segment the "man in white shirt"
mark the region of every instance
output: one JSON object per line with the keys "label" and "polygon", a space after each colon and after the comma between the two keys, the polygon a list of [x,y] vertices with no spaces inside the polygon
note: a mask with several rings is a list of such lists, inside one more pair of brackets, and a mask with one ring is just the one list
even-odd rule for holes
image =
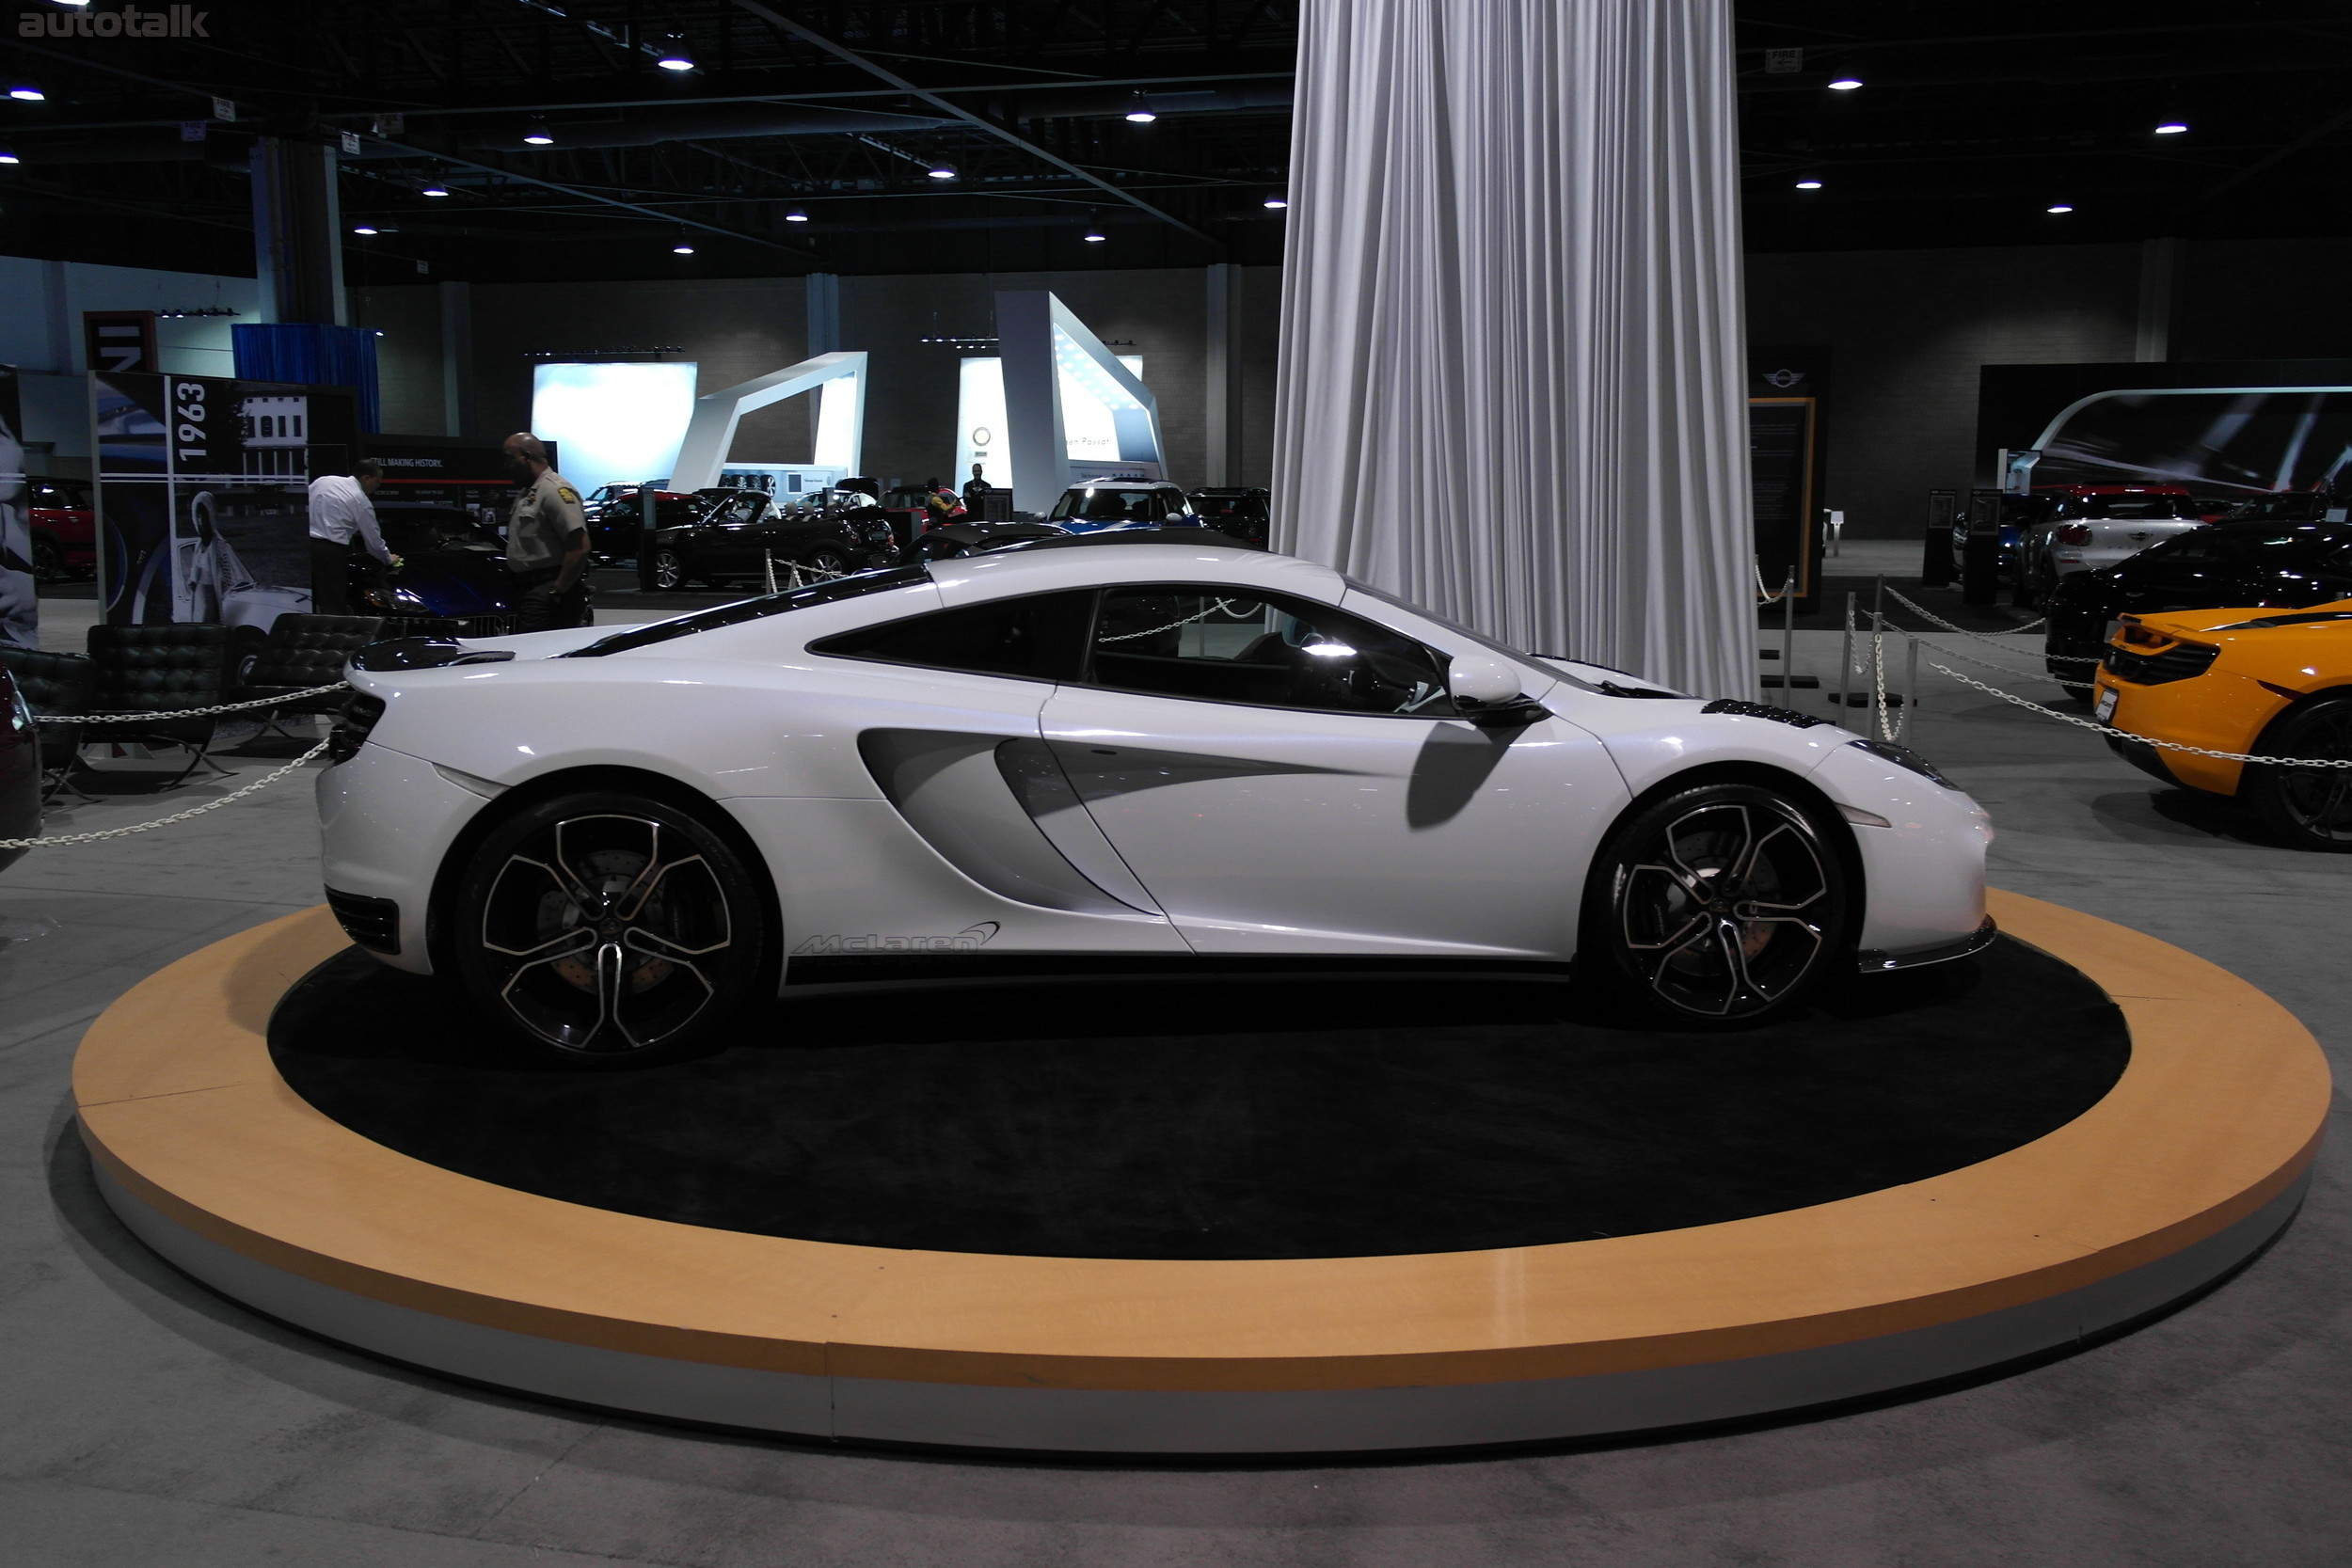
{"label": "man in white shirt", "polygon": [[373,459],[357,459],[351,475],[325,475],[310,483],[308,506],[311,577],[311,613],[347,616],[349,574],[355,550],[362,547],[388,567],[396,569],[401,562],[384,544],[370,499],[380,482],[380,467]]}

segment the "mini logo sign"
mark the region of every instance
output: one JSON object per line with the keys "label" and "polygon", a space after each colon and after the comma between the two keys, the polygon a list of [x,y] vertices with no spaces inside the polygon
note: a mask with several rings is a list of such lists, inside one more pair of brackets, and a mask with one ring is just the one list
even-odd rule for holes
{"label": "mini logo sign", "polygon": [[19,16],[20,38],[100,38],[121,37],[156,38],[211,38],[206,24],[210,13],[187,4],[174,4],[162,8],[127,6],[119,10],[78,9],[73,11],[40,12],[22,11]]}
{"label": "mini logo sign", "polygon": [[1785,369],[1780,369],[1767,373],[1764,379],[1774,387],[1785,389],[1804,379],[1804,372]]}
{"label": "mini logo sign", "polygon": [[857,956],[885,954],[915,954],[977,951],[1000,930],[997,922],[981,922],[951,936],[887,936],[872,933],[857,936],[829,935],[809,937],[792,950],[792,956]]}

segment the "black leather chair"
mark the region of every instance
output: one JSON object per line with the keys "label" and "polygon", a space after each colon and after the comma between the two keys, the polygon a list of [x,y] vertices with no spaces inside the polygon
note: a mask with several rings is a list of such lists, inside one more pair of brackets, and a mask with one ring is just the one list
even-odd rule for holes
{"label": "black leather chair", "polygon": [[[241,702],[310,689],[340,681],[351,655],[382,636],[383,617],[280,614],[249,667],[232,673],[229,701]],[[293,702],[262,711],[273,721],[297,714],[341,711],[348,693],[334,693]]]}
{"label": "black leather chair", "polygon": [[[71,716],[89,712],[97,677],[96,665],[87,656],[0,644],[0,661],[8,671],[36,716]],[[54,798],[61,789],[72,789],[71,778],[81,743],[81,724],[42,722],[39,726],[39,750],[43,777],[43,800]]]}
{"label": "black leather chair", "polygon": [[[89,629],[87,644],[96,675],[89,711],[101,714],[132,716],[216,705],[222,701],[227,628],[213,623],[119,626],[101,625]],[[162,787],[176,787],[209,761],[207,754],[218,719],[153,720],[125,717],[93,721],[83,727],[82,747],[103,743],[181,746],[191,752],[187,768]]]}

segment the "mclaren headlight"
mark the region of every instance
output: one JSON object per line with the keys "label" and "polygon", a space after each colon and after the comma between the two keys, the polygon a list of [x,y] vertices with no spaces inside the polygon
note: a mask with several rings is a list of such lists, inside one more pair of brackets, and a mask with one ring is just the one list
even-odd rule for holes
{"label": "mclaren headlight", "polygon": [[1893,743],[1860,737],[1851,743],[1876,756],[1925,777],[1946,788],[1957,790],[1961,787],[1942,774],[1928,759],[1907,748]]}

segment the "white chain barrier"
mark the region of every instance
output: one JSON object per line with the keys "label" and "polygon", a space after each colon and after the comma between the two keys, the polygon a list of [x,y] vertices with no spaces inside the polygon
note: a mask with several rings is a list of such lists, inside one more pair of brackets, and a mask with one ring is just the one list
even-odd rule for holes
{"label": "white chain barrier", "polygon": [[1931,659],[1929,666],[1962,684],[2066,724],[2161,749],[2217,759],[2290,768],[2352,768],[2352,758],[2308,759],[2230,752],[2134,734],[2099,721],[2064,714],[1960,673]]}
{"label": "white chain barrier", "polygon": [[[1999,642],[1994,638],[1956,626],[1917,605],[1892,588],[1886,588],[1886,596],[1942,630],[1971,638],[2013,654],[2026,652]],[[2096,665],[2100,660],[2094,657],[2046,655],[2042,656],[2057,662]],[[2024,633],[2042,626],[2048,622],[2046,616],[2012,628],[2010,634]]]}
{"label": "white chain barrier", "polygon": [[0,839],[0,849],[24,849],[79,845],[119,838],[183,822],[228,805],[265,788],[321,756],[331,742],[323,739],[297,758],[230,793],[174,814],[136,824],[84,833],[29,838]]}
{"label": "white chain barrier", "polygon": [[341,681],[310,689],[242,702],[184,710],[151,712],[139,711],[112,713],[33,714],[35,721],[66,724],[128,722],[156,722],[207,717],[252,709],[280,706],[347,689],[348,683]]}

